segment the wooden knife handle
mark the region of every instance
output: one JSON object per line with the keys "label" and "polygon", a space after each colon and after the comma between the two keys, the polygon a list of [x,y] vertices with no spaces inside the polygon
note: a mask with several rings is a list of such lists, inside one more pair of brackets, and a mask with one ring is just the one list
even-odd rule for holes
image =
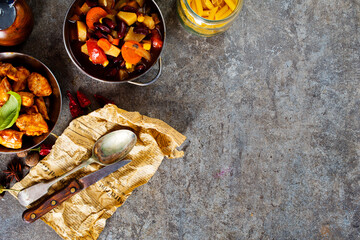
{"label": "wooden knife handle", "polygon": [[74,180],[68,186],[57,192],[56,192],[50,196],[44,201],[38,205],[25,211],[24,212],[22,217],[25,222],[30,223],[34,222],[35,221],[51,210],[55,208],[60,205],[60,204],[79,192],[83,189],[83,187],[78,181]]}

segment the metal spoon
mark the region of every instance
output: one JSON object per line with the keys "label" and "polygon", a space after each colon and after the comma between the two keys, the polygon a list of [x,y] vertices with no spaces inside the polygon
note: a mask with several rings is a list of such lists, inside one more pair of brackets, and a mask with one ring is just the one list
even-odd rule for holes
{"label": "metal spoon", "polygon": [[102,137],[95,143],[92,151],[92,155],[89,159],[65,174],[49,182],[43,182],[39,183],[27,188],[20,191],[18,195],[18,199],[21,205],[27,206],[39,199],[48,192],[48,190],[51,186],[57,182],[82,168],[87,166],[95,162],[105,166],[112,164],[121,160],[129,153],[136,143],[137,139],[136,135],[132,131],[126,130],[119,130],[107,134]]}

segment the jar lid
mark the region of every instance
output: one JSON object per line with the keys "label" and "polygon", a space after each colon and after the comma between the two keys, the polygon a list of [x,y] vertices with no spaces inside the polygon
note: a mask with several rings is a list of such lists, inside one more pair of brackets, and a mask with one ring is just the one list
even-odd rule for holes
{"label": "jar lid", "polygon": [[13,1],[6,1],[2,0],[1,2],[0,0],[0,30],[4,30],[10,27],[14,22],[16,18],[16,10],[13,3],[15,2]]}

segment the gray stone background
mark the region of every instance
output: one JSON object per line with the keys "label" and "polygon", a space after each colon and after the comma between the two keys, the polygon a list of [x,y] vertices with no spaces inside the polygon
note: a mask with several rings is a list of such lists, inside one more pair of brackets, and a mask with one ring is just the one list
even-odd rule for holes
{"label": "gray stone background", "polygon": [[[76,69],[67,55],[62,42],[62,25],[66,10],[72,1],[30,0],[35,17],[35,27],[28,41],[21,46],[1,49],[27,53],[43,61],[53,71],[61,86],[63,95],[67,90],[75,91],[80,88],[88,94],[101,93],[115,100],[119,107],[163,120],[188,137],[184,158],[164,161],[149,183],[136,189],[126,202],[109,220],[99,239],[353,239],[360,239],[360,116],[359,112],[360,94],[359,24],[360,20],[360,0],[292,0],[246,1],[242,12],[232,28],[222,35],[206,39],[189,34],[182,27],[177,19],[174,0],[156,0],[165,16],[168,31],[166,48],[163,56],[164,73],[155,85],[144,88],[127,85],[111,85],[97,82],[85,76]],[[39,239],[59,239],[56,233],[40,220],[30,225],[22,223],[21,216],[24,208],[8,193],[0,203],[0,239],[34,240]],[[63,112],[54,133],[61,134],[71,119],[68,107],[68,100],[64,98]],[[1,155],[1,169],[14,156]]]}

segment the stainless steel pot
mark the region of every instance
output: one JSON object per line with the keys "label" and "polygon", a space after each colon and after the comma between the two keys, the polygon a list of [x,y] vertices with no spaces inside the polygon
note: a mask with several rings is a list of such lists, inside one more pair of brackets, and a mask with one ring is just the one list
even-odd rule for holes
{"label": "stainless steel pot", "polygon": [[[102,82],[113,83],[128,83],[139,86],[147,86],[157,81],[160,76],[162,72],[162,66],[161,55],[165,46],[166,30],[164,18],[158,6],[154,0],[147,0],[147,3],[151,5],[151,7],[158,15],[160,19],[162,26],[162,30],[161,34],[162,34],[164,43],[162,48],[157,58],[149,68],[144,72],[139,75],[129,79],[123,81],[115,78],[110,80],[105,78],[94,76],[89,69],[88,65],[86,68],[76,56],[75,57],[74,51],[71,46],[72,37],[71,28],[70,24],[74,24],[69,20],[75,13],[76,9],[82,6],[85,0],[75,0],[69,8],[65,17],[63,25],[63,39],[66,50],[69,56],[72,61],[80,70],[82,72],[86,75],[94,79]],[[151,81],[145,82],[139,82],[135,80],[140,79],[152,69],[158,62],[158,71],[155,77],[150,80]]]}

